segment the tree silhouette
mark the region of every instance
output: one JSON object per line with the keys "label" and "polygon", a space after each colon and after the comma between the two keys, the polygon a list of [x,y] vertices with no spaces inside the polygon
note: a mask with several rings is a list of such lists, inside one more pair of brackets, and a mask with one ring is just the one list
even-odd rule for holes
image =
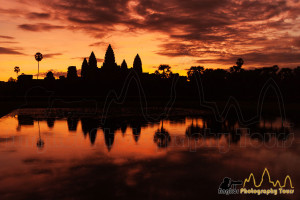
{"label": "tree silhouette", "polygon": [[200,66],[194,66],[190,67],[190,68],[187,73],[188,79],[189,80],[191,80],[194,75],[201,75],[203,73],[204,69],[204,67]]}
{"label": "tree silhouette", "polygon": [[133,67],[133,71],[134,69],[137,73],[141,74],[142,72],[142,64],[139,54],[137,54],[134,60]]}
{"label": "tree silhouette", "polygon": [[281,80],[287,80],[291,79],[293,75],[292,70],[293,69],[287,68],[283,68],[279,71],[278,75]]}
{"label": "tree silhouette", "polygon": [[15,81],[17,80],[12,77],[11,76],[8,80],[8,82],[12,83],[15,82],[17,82]]}
{"label": "tree silhouette", "polygon": [[17,75],[18,78],[18,73],[20,72],[20,68],[17,66],[15,66],[14,69],[14,71]]}
{"label": "tree silhouette", "polygon": [[47,72],[45,79],[46,80],[51,81],[55,80],[55,79],[54,75],[52,71],[48,71],[50,72]]}
{"label": "tree silhouette", "polygon": [[172,68],[168,65],[161,65],[157,68],[159,69],[155,71],[155,74],[159,76],[164,79],[166,78],[170,78],[172,75],[173,74],[171,70],[170,69]]}
{"label": "tree silhouette", "polygon": [[39,76],[39,62],[43,59],[43,55],[39,52],[38,51],[35,55],[35,58],[38,62],[38,69],[37,80]]}
{"label": "tree silhouette", "polygon": [[244,64],[244,60],[242,58],[238,58],[236,62],[236,66],[234,66],[230,68],[230,72],[234,72],[232,73],[236,72],[240,72],[243,71],[242,66]]}

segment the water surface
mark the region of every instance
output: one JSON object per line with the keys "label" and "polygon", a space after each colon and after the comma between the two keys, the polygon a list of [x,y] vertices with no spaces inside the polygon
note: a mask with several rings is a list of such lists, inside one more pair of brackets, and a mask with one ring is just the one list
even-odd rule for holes
{"label": "water surface", "polygon": [[174,199],[190,198],[197,199],[204,197],[211,199],[261,199],[276,199],[268,196],[235,195],[227,196],[218,195],[217,190],[224,177],[230,177],[237,180],[243,180],[253,173],[259,180],[264,168],[268,169],[272,179],[283,181],[286,175],[290,175],[296,194],[279,196],[282,199],[297,199],[300,178],[299,171],[299,127],[290,120],[282,122],[281,118],[265,119],[246,127],[241,125],[235,120],[226,120],[222,122],[216,122],[213,118],[206,116],[173,116],[163,120],[147,121],[140,117],[131,116],[102,120],[100,116],[64,110],[51,115],[44,109],[16,110],[0,120],[0,193],[1,199],[24,198],[37,199],[42,198],[51,199],[55,198],[72,199],[97,197],[102,198],[161,199],[169,198]]}

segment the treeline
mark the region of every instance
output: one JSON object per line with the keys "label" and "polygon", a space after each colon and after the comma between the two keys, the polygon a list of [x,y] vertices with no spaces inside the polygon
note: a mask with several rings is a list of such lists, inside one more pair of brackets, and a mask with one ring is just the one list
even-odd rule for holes
{"label": "treeline", "polygon": [[69,67],[67,77],[62,77],[56,80],[52,72],[48,72],[44,80],[27,80],[15,82],[11,81],[0,85],[1,96],[43,96],[51,92],[52,96],[67,97],[97,97],[105,99],[107,95],[112,93],[119,98],[134,98],[138,101],[141,96],[151,100],[169,100],[171,95],[175,95],[177,100],[194,100],[204,97],[209,100],[225,100],[232,96],[238,99],[247,100],[257,100],[262,91],[267,88],[266,99],[276,100],[279,96],[285,100],[293,101],[299,99],[300,83],[300,66],[294,69],[286,68],[280,68],[276,65],[269,67],[260,68],[247,70],[243,68],[243,59],[239,58],[234,66],[228,70],[220,69],[210,69],[199,66],[192,66],[187,71],[187,76],[183,76],[173,73],[169,65],[160,65],[154,74],[142,73],[137,73],[136,70],[120,68],[121,69],[108,72],[103,71],[99,71],[94,79],[83,78],[77,75],[76,67]]}

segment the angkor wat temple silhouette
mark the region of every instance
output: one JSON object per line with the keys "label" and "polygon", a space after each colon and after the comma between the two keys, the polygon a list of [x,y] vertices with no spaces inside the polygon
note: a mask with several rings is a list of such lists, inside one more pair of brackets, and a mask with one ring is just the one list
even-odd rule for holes
{"label": "angkor wat temple silhouette", "polygon": [[95,80],[101,74],[107,74],[105,75],[120,73],[125,73],[131,70],[134,70],[137,74],[141,74],[143,73],[142,66],[142,62],[140,57],[138,53],[134,60],[133,64],[133,68],[129,69],[125,60],[125,58],[123,61],[121,65],[122,66],[117,65],[115,58],[114,52],[110,44],[109,45],[106,52],[105,57],[103,64],[99,69],[97,65],[97,60],[95,55],[93,51],[90,56],[88,62],[86,58],[84,58],[82,65],[81,71],[81,75],[82,79],[87,80]]}
{"label": "angkor wat temple silhouette", "polygon": [[[239,101],[254,102],[277,102],[284,97],[285,101],[294,102],[298,101],[300,97],[300,66],[294,69],[288,68],[280,68],[276,65],[269,67],[250,69],[246,69],[242,68],[244,62],[242,58],[238,58],[236,64],[228,70],[224,69],[217,69],[205,68],[201,66],[191,66],[187,71],[187,76],[179,76],[179,74],[173,73],[169,65],[160,65],[154,73],[143,73],[141,57],[137,54],[134,60],[132,68],[128,68],[125,59],[120,66],[115,62],[115,55],[111,45],[108,45],[103,64],[100,68],[95,55],[93,51],[88,59],[84,59],[80,70],[73,66],[68,67],[67,77],[62,76],[58,79],[55,79],[53,72],[49,71],[44,80],[37,80],[32,78],[32,75],[22,75],[18,76],[18,82],[10,81],[0,84],[0,96],[20,102],[25,99],[27,106],[32,101],[35,107],[36,102],[57,102],[56,99],[60,99],[76,101],[82,101],[82,98],[93,99],[96,97],[98,102],[107,102],[119,104],[126,102],[129,106],[135,107],[139,104],[143,107],[148,107],[151,103],[155,106],[167,107],[171,107],[176,103],[180,106],[196,108],[199,104],[203,107],[206,101],[214,102],[218,101],[223,103],[236,98],[235,103]],[[267,87],[273,89],[273,93],[265,92]],[[231,102],[226,109],[233,105]],[[77,76],[79,70],[81,75]],[[51,103],[51,107],[55,104]]]}
{"label": "angkor wat temple silhouette", "polygon": [[[65,79],[70,80],[99,81],[99,79],[108,79],[108,77],[114,79],[119,79],[121,74],[123,78],[130,72],[136,73],[139,76],[145,75],[143,76],[149,75],[149,73],[143,73],[142,64],[141,58],[140,58],[139,54],[136,55],[133,64],[133,68],[128,68],[127,62],[124,59],[121,65],[118,65],[115,60],[115,55],[111,45],[109,44],[106,51],[104,61],[101,67],[98,67],[98,62],[96,57],[93,51],[91,53],[87,61],[85,57],[82,63],[81,70],[80,72],[76,66],[69,66],[66,77],[63,75],[59,76],[60,81]],[[18,77],[18,82],[24,83],[34,81],[38,81],[33,79],[33,75],[27,75],[23,74]],[[44,80],[49,81],[55,81],[55,76],[52,71],[48,71],[45,76]]]}

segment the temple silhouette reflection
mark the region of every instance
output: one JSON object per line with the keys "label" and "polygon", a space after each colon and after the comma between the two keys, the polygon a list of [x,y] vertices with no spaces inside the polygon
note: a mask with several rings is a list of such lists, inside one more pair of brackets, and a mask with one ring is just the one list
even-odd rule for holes
{"label": "temple silhouette reflection", "polygon": [[18,118],[19,127],[20,126],[25,126],[23,125],[27,126],[25,125],[33,126],[34,124],[34,120],[32,116],[28,115],[18,115],[17,119]]}
{"label": "temple silhouette reflection", "polygon": [[75,117],[68,117],[67,120],[68,128],[70,132],[77,131],[77,129],[79,118]]}
{"label": "temple silhouette reflection", "polygon": [[54,127],[55,119],[56,118],[47,118],[47,124],[49,128],[53,128]]}
{"label": "temple silhouette reflection", "polygon": [[81,121],[82,131],[85,137],[88,135],[91,143],[93,145],[95,142],[97,134],[98,124],[98,120],[97,120],[93,118],[81,118]]}
{"label": "temple silhouette reflection", "polygon": [[[139,143],[141,136],[147,133],[143,133],[144,128],[158,127],[154,133],[152,142],[159,148],[167,148],[172,142],[172,137],[188,138],[193,140],[204,139],[208,139],[219,140],[223,135],[229,143],[238,143],[243,135],[247,134],[250,139],[268,143],[273,138],[279,141],[284,141],[288,139],[291,132],[290,127],[286,127],[279,121],[273,118],[267,119],[263,119],[246,127],[242,126],[237,120],[231,119],[225,120],[222,122],[217,121],[212,117],[208,116],[180,117],[169,119],[150,121],[134,117],[129,117],[109,118],[103,121],[95,116],[91,117],[87,116],[80,117],[80,115],[62,116],[55,118],[54,116],[43,118],[37,115],[17,115],[18,129],[24,126],[27,127],[34,126],[36,121],[40,130],[40,123],[45,122],[49,130],[52,130],[56,121],[60,121],[66,123],[68,132],[74,132],[79,130],[77,129],[79,122],[81,125],[81,130],[84,138],[88,137],[91,145],[95,144],[97,140],[101,140],[103,138],[96,135],[103,133],[104,143],[108,151],[111,151],[114,145],[116,134],[120,133],[123,138],[131,135],[132,139],[135,143]],[[172,125],[180,125],[186,128],[185,129],[181,136],[169,130]],[[39,130],[39,135],[37,145],[41,150],[45,143]]]}

